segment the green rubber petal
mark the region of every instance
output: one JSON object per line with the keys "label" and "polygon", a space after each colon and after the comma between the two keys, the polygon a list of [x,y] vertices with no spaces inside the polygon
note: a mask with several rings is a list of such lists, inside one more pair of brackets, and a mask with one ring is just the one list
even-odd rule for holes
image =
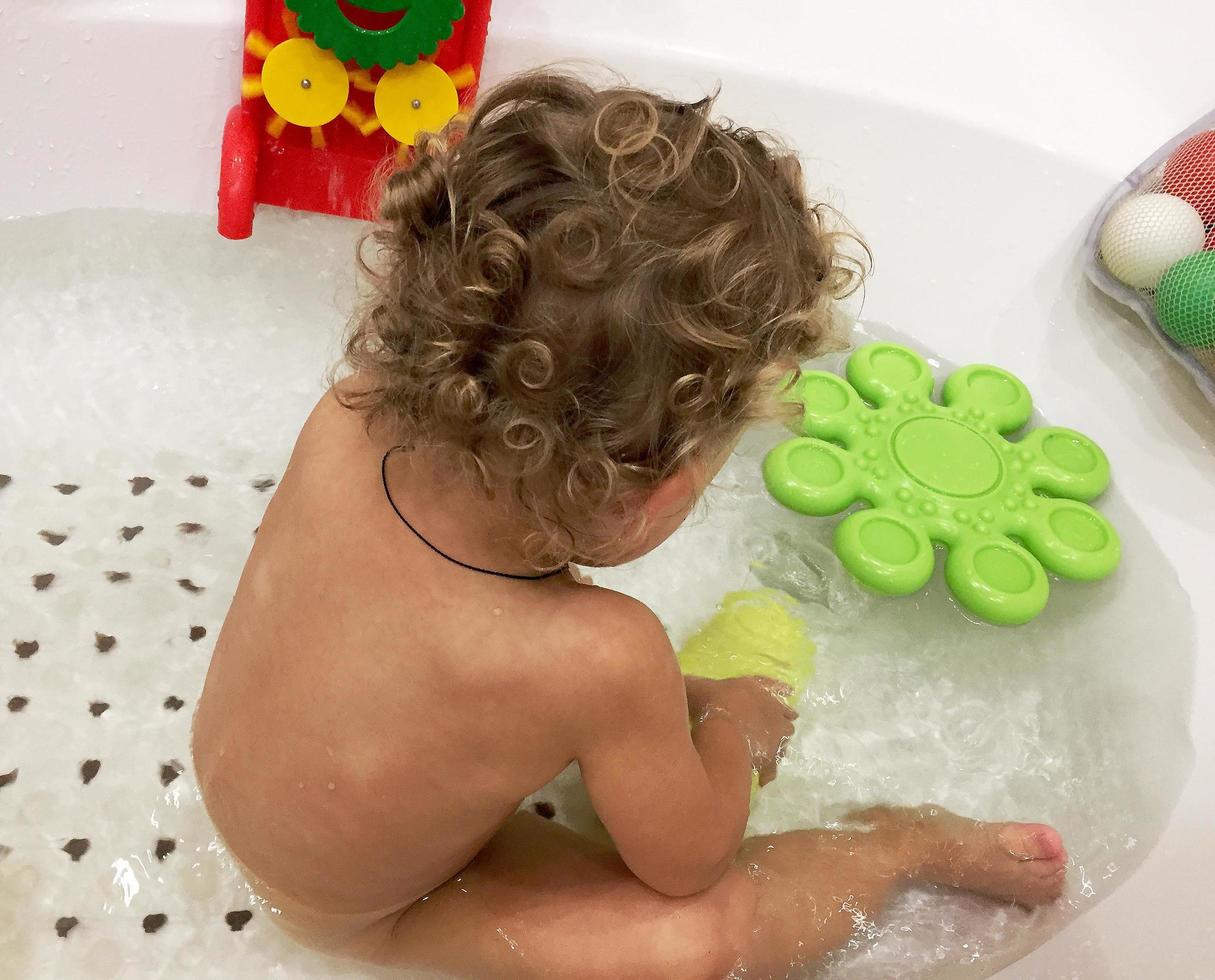
{"label": "green rubber petal", "polygon": [[1053,496],[1090,501],[1099,495],[1107,488],[1110,481],[1110,468],[1108,459],[1100,447],[1079,432],[1061,427],[1048,427],[1032,432],[1016,446],[1022,454],[1032,454],[1031,478],[1036,486]]}
{"label": "green rubber petal", "polygon": [[838,376],[829,372],[816,371],[803,373],[792,392],[792,397],[803,406],[802,432],[806,435],[828,440],[849,440],[860,416],[867,411],[856,391],[846,382]]}
{"label": "green rubber petal", "polygon": [[963,606],[990,622],[1000,625],[1021,625],[1033,619],[1045,608],[1049,595],[1049,583],[1042,564],[1025,549],[1006,539],[998,540],[970,537],[951,550],[945,564],[946,581],[954,595]]}
{"label": "green rubber petal", "polygon": [[831,443],[811,438],[796,438],[780,444],[768,454],[763,463],[763,476],[769,492],[783,505],[801,513],[822,516],[839,513],[856,500],[860,484],[859,474],[846,451]]}
{"label": "green rubber petal", "polygon": [[464,16],[464,8],[460,0],[359,0],[358,6],[379,13],[408,10],[402,20],[394,27],[381,31],[366,30],[350,22],[343,14],[336,0],[285,0],[286,6],[297,14],[301,31],[312,34],[318,46],[331,51],[342,61],[354,61],[365,70],[377,66],[386,70],[400,63],[413,64],[422,57],[434,54],[440,42],[451,36],[455,23]]}
{"label": "green rubber petal", "polygon": [[860,348],[850,357],[847,366],[847,379],[862,397],[880,407],[885,405],[905,394],[926,398],[932,391],[934,380],[929,365],[918,353],[904,346],[887,343],[871,343]]}
{"label": "green rubber petal", "polygon": [[1032,412],[1032,399],[1026,386],[1012,374],[997,367],[979,364],[962,368],[949,377],[943,387],[942,400],[946,406],[968,409],[972,418],[988,422],[1000,433],[1012,432],[1024,426],[1030,419]]}
{"label": "green rubber petal", "polygon": [[[1094,579],[1110,574],[1121,558],[1115,529],[1086,504],[1107,488],[1111,474],[1106,456],[1093,441],[1071,429],[1048,426],[1012,443],[1002,435],[1026,424],[1033,409],[1030,393],[1016,377],[991,365],[971,365],[953,373],[942,389],[943,406],[932,401],[933,378],[926,361],[907,347],[875,343],[856,350],[847,364],[847,380],[821,372],[808,372],[791,392],[802,404],[805,435],[777,446],[764,461],[764,478],[770,492],[781,504],[808,515],[826,517],[863,500],[875,508],[847,518],[837,531],[836,553],[857,578],[877,591],[902,594],[922,586],[932,569],[931,540],[951,548],[946,580],[961,605],[996,623],[1020,623],[1040,612],[1049,592],[1044,569],[1069,578]],[[884,534],[871,529],[882,514]],[[1028,551],[1009,539],[1024,540]],[[915,538],[914,556],[906,543]]]}
{"label": "green rubber petal", "polygon": [[906,520],[894,509],[873,509],[858,511],[850,515],[837,528],[834,542],[836,551],[844,565],[864,585],[883,594],[896,596],[914,593],[926,585],[934,569],[935,557],[932,545],[924,530],[917,524]]}
{"label": "green rubber petal", "polygon": [[1089,581],[1103,578],[1112,572],[1119,563],[1121,552],[1120,540],[1115,530],[1106,518],[1086,503],[1070,500],[1052,499],[1043,501],[1043,505],[1026,525],[1022,535],[1034,554],[1049,571],[1066,578]]}

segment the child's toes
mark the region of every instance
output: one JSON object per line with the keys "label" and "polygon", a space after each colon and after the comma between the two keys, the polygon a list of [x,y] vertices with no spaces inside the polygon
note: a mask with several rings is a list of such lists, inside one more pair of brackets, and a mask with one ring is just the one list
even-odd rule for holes
{"label": "child's toes", "polygon": [[1068,857],[1062,839],[1058,832],[1047,825],[1011,823],[1003,826],[999,832],[1000,841],[1011,856],[1024,861],[1042,861],[1057,865],[1066,864]]}

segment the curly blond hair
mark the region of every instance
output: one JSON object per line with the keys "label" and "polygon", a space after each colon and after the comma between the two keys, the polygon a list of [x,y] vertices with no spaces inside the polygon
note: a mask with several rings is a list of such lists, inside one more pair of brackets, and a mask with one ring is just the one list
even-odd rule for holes
{"label": "curly blond hair", "polygon": [[832,301],[859,285],[864,267],[845,250],[823,207],[807,203],[798,159],[765,134],[712,119],[713,98],[686,104],[627,87],[598,89],[573,76],[545,69],[515,77],[484,94],[472,118],[420,143],[414,163],[390,175],[383,186],[380,225],[368,238],[377,253],[363,265],[371,289],[349,328],[345,359],[358,380],[342,399],[371,425],[386,422],[403,443],[441,446],[496,494],[505,490],[536,527],[528,551],[539,566],[604,556],[614,543],[602,538],[603,518],[693,460],[722,452],[754,419],[771,413],[773,380],[819,350],[828,336]]}

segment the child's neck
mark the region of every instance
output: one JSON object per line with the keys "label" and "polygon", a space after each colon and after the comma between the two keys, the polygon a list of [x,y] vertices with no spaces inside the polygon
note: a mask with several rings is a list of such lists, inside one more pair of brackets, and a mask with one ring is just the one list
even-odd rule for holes
{"label": "child's neck", "polygon": [[[426,541],[452,558],[477,567],[517,575],[536,575],[537,569],[527,556],[524,542],[533,529],[506,500],[493,497],[444,457],[442,451],[427,446],[391,454],[386,463],[387,484],[395,505]],[[393,444],[386,441],[379,451],[386,452]]]}

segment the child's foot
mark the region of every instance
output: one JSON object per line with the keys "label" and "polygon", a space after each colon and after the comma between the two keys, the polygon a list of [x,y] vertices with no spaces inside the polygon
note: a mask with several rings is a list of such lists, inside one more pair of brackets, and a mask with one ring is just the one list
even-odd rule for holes
{"label": "child's foot", "polygon": [[875,831],[893,834],[905,856],[909,876],[937,884],[967,889],[993,898],[1029,906],[1048,904],[1062,894],[1068,857],[1059,834],[1048,825],[1021,823],[987,823],[966,819],[933,804],[915,809],[876,807],[851,814],[848,820],[872,825]]}

